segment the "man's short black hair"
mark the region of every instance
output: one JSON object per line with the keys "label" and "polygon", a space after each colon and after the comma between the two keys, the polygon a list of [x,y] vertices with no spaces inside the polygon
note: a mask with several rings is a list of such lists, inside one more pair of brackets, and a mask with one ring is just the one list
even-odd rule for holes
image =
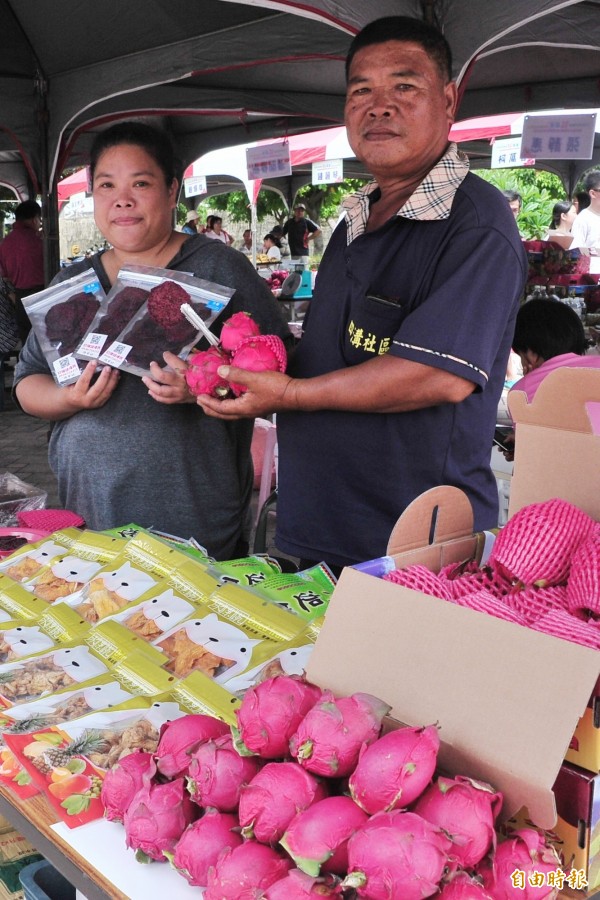
{"label": "man's short black hair", "polygon": [[512,202],[518,201],[519,205],[520,209],[522,205],[522,197],[520,193],[513,189],[506,189],[502,191],[502,193],[509,203]]}
{"label": "man's short black hair", "polygon": [[586,175],[584,179],[583,184],[584,189],[588,192],[591,190],[600,191],[600,170],[596,169],[597,170],[593,170]]}
{"label": "man's short black hair", "polygon": [[37,217],[41,217],[42,213],[40,205],[34,200],[26,200],[19,204],[15,210],[15,221],[27,221]]}
{"label": "man's short black hair", "polygon": [[516,319],[515,331],[512,347],[516,353],[525,353],[530,350],[539,355],[542,359],[547,360],[566,353],[585,354],[587,347],[583,325],[577,313],[570,307],[561,301],[539,298],[525,302],[519,310]]}
{"label": "man's short black hair", "polygon": [[450,81],[452,77],[452,59],[450,46],[439,29],[417,18],[405,16],[388,16],[369,22],[354,38],[350,46],[346,60],[346,79],[348,80],[351,63],[357,51],[371,45],[393,41],[408,42],[420,45],[436,64],[445,81]]}

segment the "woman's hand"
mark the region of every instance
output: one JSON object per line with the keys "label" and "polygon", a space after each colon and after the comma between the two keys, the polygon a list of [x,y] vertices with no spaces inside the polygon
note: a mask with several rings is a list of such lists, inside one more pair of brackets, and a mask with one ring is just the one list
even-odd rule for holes
{"label": "woman's hand", "polygon": [[148,389],[149,395],[159,403],[167,404],[194,403],[196,398],[190,392],[185,379],[185,373],[188,367],[186,363],[173,353],[167,351],[163,353],[164,360],[169,368],[165,369],[160,367],[155,361],[150,364],[151,377],[145,376],[141,379]]}
{"label": "woman's hand", "polygon": [[73,412],[99,408],[105,405],[117,386],[120,376],[119,370],[105,365],[94,380],[97,370],[97,365],[96,361],[89,361],[76,383],[62,388],[65,392]]}
{"label": "woman's hand", "polygon": [[246,386],[247,390],[236,399],[219,399],[206,394],[198,396],[196,400],[206,414],[217,418],[233,420],[243,418],[261,417],[274,412],[297,408],[294,399],[295,392],[292,388],[296,382],[289,376],[275,371],[252,372],[232,366],[219,367],[219,375],[234,383]]}

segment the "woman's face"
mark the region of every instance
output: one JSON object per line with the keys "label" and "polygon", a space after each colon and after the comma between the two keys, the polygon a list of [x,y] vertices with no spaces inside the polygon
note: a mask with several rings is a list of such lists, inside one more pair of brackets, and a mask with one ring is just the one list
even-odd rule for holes
{"label": "woman's face", "polygon": [[141,147],[131,144],[124,144],[108,149],[99,157],[92,184],[96,224],[106,239],[117,250],[135,253],[148,251],[164,242],[171,232],[178,185],[175,178],[170,186],[166,185],[163,171],[153,158]]}
{"label": "woman's face", "polygon": [[574,204],[572,204],[569,210],[561,215],[561,219],[564,226],[570,230],[577,214],[577,212]]}
{"label": "woman's face", "polygon": [[222,228],[222,222],[219,220],[215,220],[213,224],[213,229],[217,234],[221,232]]}

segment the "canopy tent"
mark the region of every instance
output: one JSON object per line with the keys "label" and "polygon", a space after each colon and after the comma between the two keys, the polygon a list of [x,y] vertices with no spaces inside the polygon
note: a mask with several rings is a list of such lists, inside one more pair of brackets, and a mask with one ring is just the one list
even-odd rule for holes
{"label": "canopy tent", "polygon": [[89,170],[87,166],[77,170],[67,177],[61,180],[57,184],[57,194],[59,209],[67,202],[72,195],[83,192],[89,191]]}
{"label": "canopy tent", "polygon": [[[49,249],[57,248],[55,185],[65,166],[86,165],[94,132],[121,118],[152,117],[171,131],[185,166],[208,150],[341,124],[344,95],[344,57],[353,34],[365,23],[384,14],[408,14],[438,23],[452,46],[461,93],[460,118],[561,106],[600,107],[599,65],[600,43],[600,0],[464,0],[376,0],[364,5],[352,0],[195,0],[104,0],[101,5],[79,0],[0,0],[0,183],[18,185],[19,196],[42,193]],[[20,156],[20,172],[14,173],[14,151]]]}

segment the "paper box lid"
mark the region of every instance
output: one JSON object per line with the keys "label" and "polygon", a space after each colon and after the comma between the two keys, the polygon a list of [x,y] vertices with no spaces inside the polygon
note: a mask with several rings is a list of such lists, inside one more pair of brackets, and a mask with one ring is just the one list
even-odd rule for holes
{"label": "paper box lid", "polygon": [[551,829],[557,819],[552,787],[573,733],[599,674],[600,653],[349,569],[344,570],[329,602],[327,615],[308,664],[307,678],[340,696],[359,691],[372,693],[392,705],[391,715],[412,726],[438,723],[443,744],[440,754],[441,768],[487,781],[504,793],[503,816],[511,816],[524,804],[538,826]]}

